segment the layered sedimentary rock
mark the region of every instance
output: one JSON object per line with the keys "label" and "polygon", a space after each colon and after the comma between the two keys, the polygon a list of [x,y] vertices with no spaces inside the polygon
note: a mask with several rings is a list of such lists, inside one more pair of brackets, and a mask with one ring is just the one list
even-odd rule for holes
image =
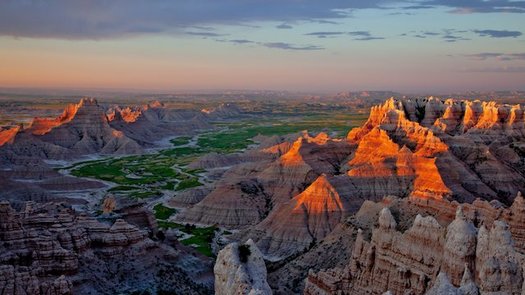
{"label": "layered sedimentary rock", "polygon": [[176,135],[187,135],[194,134],[196,130],[203,129],[208,129],[211,127],[207,122],[207,117],[201,112],[190,110],[167,109],[161,102],[155,101],[143,106],[127,107],[122,107],[116,106],[108,111],[108,117],[110,126],[122,132],[128,137],[134,140],[142,146],[153,146],[155,142],[160,140],[165,137]]}
{"label": "layered sedimentary rock", "polygon": [[253,152],[246,152],[260,161],[252,162],[244,162],[229,169],[216,184],[215,189],[200,202],[177,217],[182,221],[188,221],[206,224],[215,224],[231,228],[239,228],[249,225],[254,225],[265,219],[274,208],[288,201],[306,189],[321,174],[333,175],[339,170],[338,164],[348,156],[348,150],[345,142],[330,139],[323,133],[313,137],[304,132],[283,155],[279,154],[281,149],[262,151],[268,156],[255,156]]}
{"label": "layered sedimentary rock", "polygon": [[[280,259],[298,254],[321,240],[334,228],[333,221],[356,212],[365,200],[379,201],[388,195],[406,197],[423,210],[431,211],[439,221],[447,223],[454,219],[455,201],[488,205],[480,200],[499,201],[502,206],[509,206],[517,194],[525,189],[525,149],[523,115],[520,107],[473,101],[441,100],[436,98],[396,100],[392,98],[381,105],[373,107],[367,121],[359,128],[352,129],[345,140],[336,140],[323,133],[313,137],[304,131],[297,139],[273,138],[263,141],[259,148],[249,150],[246,154],[264,153],[275,157],[253,162],[245,162],[242,155],[236,155],[234,159],[240,161],[224,174],[211,193],[177,217],[180,221],[218,225],[243,231],[232,239],[245,240],[252,237],[269,260]],[[295,207],[308,192],[311,184],[323,174],[329,181],[342,204],[341,209],[334,211],[327,207],[318,216],[309,209],[311,202]],[[212,156],[201,161],[213,167],[225,165],[229,160],[223,157],[214,161]],[[492,222],[497,218],[492,208],[483,220]],[[522,231],[522,225],[511,226],[511,231]],[[518,223],[508,216],[506,222]],[[518,244],[524,239],[516,236]]]}
{"label": "layered sedimentary rock", "polygon": [[30,127],[17,133],[11,144],[2,146],[4,150],[11,151],[19,156],[26,156],[37,157],[41,159],[66,159],[76,157],[83,154],[97,153],[110,154],[138,153],[143,150],[137,143],[124,135],[121,131],[111,128],[104,110],[95,99],[84,98],[77,104],[68,105],[62,115],[54,119],[47,119],[35,118]]}
{"label": "layered sedimentary rock", "polygon": [[327,235],[341,222],[343,217],[348,213],[349,209],[330,182],[327,176],[323,174],[316,179],[308,188],[289,201],[274,209],[272,213],[262,222],[256,226],[255,231],[260,230],[263,236],[257,240],[259,248],[263,249],[267,256],[285,257],[293,254],[300,250],[308,249],[312,243],[323,238]]}
{"label": "layered sedimentary rock", "polygon": [[[0,130],[0,184],[3,189],[0,193],[0,199],[17,201],[32,200],[40,200],[32,196],[36,193],[54,195],[73,190],[78,191],[105,187],[102,183],[92,180],[64,176],[50,167],[49,163],[74,160],[86,155],[133,154],[143,153],[145,148],[152,147],[161,144],[157,141],[169,136],[194,134],[197,130],[211,127],[207,122],[208,116],[200,111],[169,108],[158,102],[153,102],[147,105],[134,107],[116,107],[108,109],[91,98],[82,98],[79,103],[67,105],[62,114],[56,118],[35,118],[29,127],[25,128],[18,126]],[[82,201],[77,199],[70,202]]]}
{"label": "layered sedimentary rock", "polygon": [[44,118],[35,118],[29,128],[22,130],[16,127],[0,131],[0,146],[20,156],[30,156],[45,159],[65,159],[76,158],[81,155],[97,153],[106,154],[130,154],[142,152],[144,147],[150,147],[163,138],[169,136],[194,134],[196,130],[210,128],[206,114],[198,111],[188,110],[169,109],[159,102],[153,102],[145,106],[122,107],[117,106],[107,110],[103,107],[94,98],[84,98],[77,104],[69,104],[60,116],[54,119]]}
{"label": "layered sedimentary rock", "polygon": [[374,229],[369,242],[360,230],[353,249],[351,262],[346,267],[327,270],[317,273],[311,272],[308,277],[304,294],[338,294],[343,291],[347,294],[380,294],[389,291],[393,294],[404,294],[409,291],[415,294],[442,294],[449,291],[453,294],[478,294],[473,292],[478,290],[482,293],[499,292],[506,294],[518,294],[522,293],[523,273],[521,267],[525,258],[513,245],[512,236],[507,224],[503,221],[497,220],[488,226],[483,225],[477,229],[465,216],[461,207],[458,207],[455,220],[446,227],[441,226],[432,216],[423,217],[418,214],[409,230],[403,233],[396,230],[397,223],[388,208],[383,208],[379,216],[378,227]]}
{"label": "layered sedimentary rock", "polygon": [[211,189],[207,187],[198,187],[183,191],[179,193],[168,201],[171,206],[185,208],[196,204],[206,197],[211,191]]}
{"label": "layered sedimentary rock", "polygon": [[[153,290],[158,287],[158,273],[142,276],[142,280],[137,277],[121,278],[116,281],[110,277],[120,272],[124,274],[128,273],[134,275],[132,269],[144,265],[158,270],[167,268],[161,263],[157,266],[150,266],[148,260],[155,261],[155,257],[159,255],[175,261],[178,254],[147,238],[147,233],[121,219],[116,220],[113,224],[106,224],[85,215],[75,213],[72,209],[64,205],[27,203],[24,209],[19,212],[14,211],[7,202],[1,202],[0,207],[0,278],[0,294],[58,294],[81,293],[87,289],[99,293],[111,293],[146,289]],[[171,271],[174,277],[170,279],[173,284],[172,291],[194,293],[200,288],[193,286],[186,273],[175,269]],[[125,267],[120,266],[125,256],[127,263]],[[98,278],[94,282],[91,278]]]}
{"label": "layered sedimentary rock", "polygon": [[[524,137],[523,114],[519,106],[497,105],[493,103],[445,100],[443,101],[433,98],[421,100],[405,100],[399,101],[391,99],[381,106],[373,107],[369,119],[362,127],[352,130],[347,138],[365,149],[368,144],[383,144],[391,153],[377,155],[372,159],[365,159],[365,167],[351,165],[360,159],[349,161],[349,174],[353,176],[367,175],[367,172],[380,172],[379,179],[386,177],[393,187],[400,191],[405,183],[403,176],[420,175],[424,172],[426,177],[409,181],[413,186],[411,193],[425,197],[451,195],[456,199],[464,201],[473,201],[477,196],[489,199],[497,198],[508,203],[517,192],[524,189],[523,170],[515,169],[516,164],[523,165],[519,159],[520,149]],[[409,150],[413,153],[411,161],[403,161],[402,153],[395,152],[405,147],[404,154]],[[422,181],[424,179],[433,179],[433,183]],[[372,184],[377,185],[377,179]]]}
{"label": "layered sedimentary rock", "polygon": [[176,215],[176,219],[182,222],[191,222],[201,224],[218,225],[229,228],[236,228],[256,224],[266,216],[270,210],[271,201],[264,190],[260,185],[256,178],[257,173],[261,171],[260,163],[243,163],[228,170],[216,184],[216,187],[201,201],[183,212]]}
{"label": "layered sedimentary rock", "polygon": [[248,249],[241,253],[240,244],[236,243],[232,243],[228,245],[218,253],[217,259],[214,267],[215,281],[215,294],[243,294],[262,295],[273,294],[266,280],[267,274],[265,264],[261,253],[253,241],[249,240],[242,246]]}

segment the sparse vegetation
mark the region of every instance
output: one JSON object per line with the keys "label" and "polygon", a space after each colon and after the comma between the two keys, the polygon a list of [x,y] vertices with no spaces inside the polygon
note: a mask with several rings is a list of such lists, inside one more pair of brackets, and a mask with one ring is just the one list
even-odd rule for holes
{"label": "sparse vegetation", "polygon": [[211,257],[214,255],[211,248],[211,243],[213,239],[218,228],[214,226],[208,227],[197,227],[193,225],[188,224],[184,225],[177,223],[166,221],[161,220],[158,222],[159,228],[167,229],[171,228],[176,229],[191,236],[179,241],[185,245],[194,247],[198,251],[204,255]]}
{"label": "sparse vegetation", "polygon": [[171,143],[175,146],[179,146],[188,144],[190,142],[191,138],[192,137],[186,136],[182,136],[170,140],[170,144]]}
{"label": "sparse vegetation", "polygon": [[177,186],[176,190],[182,190],[194,187],[197,187],[202,185],[197,178],[189,178],[191,179],[186,179],[181,181]]}
{"label": "sparse vegetation", "polygon": [[246,263],[247,262],[250,255],[251,255],[251,251],[250,246],[246,244],[243,244],[238,246],[239,256],[239,258],[242,263]]}
{"label": "sparse vegetation", "polygon": [[161,220],[165,220],[169,219],[172,215],[177,213],[177,211],[176,209],[167,207],[160,203],[153,207],[154,214],[156,218],[157,219]]}

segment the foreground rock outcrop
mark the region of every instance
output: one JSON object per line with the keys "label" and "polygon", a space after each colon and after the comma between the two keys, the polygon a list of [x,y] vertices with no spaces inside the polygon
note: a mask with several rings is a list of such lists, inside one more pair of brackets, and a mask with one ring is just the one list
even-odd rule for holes
{"label": "foreground rock outcrop", "polygon": [[[72,294],[90,292],[101,294],[109,294],[138,291],[164,291],[194,294],[205,291],[212,283],[189,277],[191,273],[206,273],[206,264],[185,252],[176,250],[149,239],[147,233],[119,218],[112,224],[107,224],[82,214],[77,214],[68,206],[50,203],[43,205],[28,202],[21,212],[14,211],[7,202],[0,202],[0,294]],[[189,266],[185,271],[177,265],[185,265]]]}
{"label": "foreground rock outcrop", "polygon": [[259,250],[252,240],[248,240],[245,244],[241,245],[237,243],[233,243],[228,245],[218,253],[217,259],[214,267],[215,281],[215,294],[227,295],[230,294],[241,294],[260,295],[273,294],[266,280],[267,273],[265,263]]}
{"label": "foreground rock outcrop", "polygon": [[393,294],[406,294],[409,290],[413,294],[493,294],[522,294],[524,277],[522,266],[525,261],[525,255],[515,248],[508,225],[504,221],[496,220],[492,224],[482,225],[478,228],[464,215],[462,207],[458,207],[455,219],[446,227],[441,226],[433,216],[424,217],[417,215],[411,227],[403,233],[396,230],[397,223],[390,210],[385,207],[380,212],[377,228],[373,230],[371,240],[367,241],[362,231],[358,233],[349,265],[343,268],[330,269],[316,273],[310,272],[306,283],[305,294],[368,294],[380,294],[389,291]]}

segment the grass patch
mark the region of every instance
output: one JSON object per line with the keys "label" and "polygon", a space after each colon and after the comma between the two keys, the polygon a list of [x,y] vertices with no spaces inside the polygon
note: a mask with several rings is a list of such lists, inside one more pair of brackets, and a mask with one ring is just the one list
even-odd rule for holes
{"label": "grass patch", "polygon": [[168,219],[172,215],[177,213],[177,211],[176,209],[167,207],[160,203],[153,207],[155,217],[160,220],[164,220]]}
{"label": "grass patch", "polygon": [[193,225],[188,224],[184,225],[176,223],[163,220],[159,220],[158,223],[159,228],[169,229],[170,228],[179,230],[192,236],[187,238],[180,241],[183,245],[191,246],[204,255],[211,257],[214,255],[211,248],[211,243],[215,234],[218,228],[213,226],[209,227],[204,227],[200,228]]}
{"label": "grass patch", "polygon": [[189,178],[191,179],[187,179],[183,180],[178,184],[176,189],[177,191],[200,186],[203,184],[196,178]]}
{"label": "grass patch", "polygon": [[197,147],[178,147],[180,148],[175,148],[161,151],[160,153],[166,156],[174,156],[178,157],[196,154],[203,153],[204,151]]}
{"label": "grass patch", "polygon": [[114,192],[129,191],[141,189],[139,187],[133,186],[116,186],[109,189],[108,192]]}
{"label": "grass patch", "polygon": [[170,140],[170,144],[171,143],[175,146],[179,146],[184,145],[189,143],[192,138],[193,137],[186,136],[182,136]]}
{"label": "grass patch", "polygon": [[136,192],[131,192],[129,195],[129,197],[136,199],[143,199],[153,197],[158,197],[162,195],[160,192],[156,191],[138,191]]}

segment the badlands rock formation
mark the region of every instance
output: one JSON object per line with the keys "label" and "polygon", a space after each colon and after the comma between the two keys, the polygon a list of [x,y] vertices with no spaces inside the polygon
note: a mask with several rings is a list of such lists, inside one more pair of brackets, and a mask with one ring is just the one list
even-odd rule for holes
{"label": "badlands rock formation", "polygon": [[153,146],[156,142],[167,136],[194,134],[196,130],[203,129],[208,129],[212,127],[207,123],[207,117],[205,113],[189,110],[182,110],[168,109],[161,102],[155,101],[147,105],[135,107],[123,107],[116,106],[108,111],[108,118],[110,126],[122,132],[128,137],[134,140],[142,146]]}
{"label": "badlands rock formation", "polygon": [[309,272],[304,294],[380,294],[389,291],[393,294],[426,294],[479,294],[521,294],[524,277],[522,267],[525,260],[525,255],[516,250],[509,227],[504,221],[496,220],[492,224],[482,225],[478,228],[463,214],[462,207],[458,207],[454,221],[444,228],[431,216],[424,217],[417,215],[411,227],[403,233],[396,230],[397,223],[388,208],[383,208],[379,216],[378,227],[373,230],[371,238],[368,242],[361,229],[358,233],[350,262],[345,268],[330,269],[316,273]]}
{"label": "badlands rock formation", "polygon": [[[472,203],[477,199],[498,202],[503,207],[511,205],[518,192],[525,191],[525,137],[524,116],[521,107],[474,101],[439,100],[435,98],[396,100],[392,98],[381,105],[373,107],[366,123],[350,132],[345,140],[331,139],[324,132],[314,137],[304,132],[294,141],[282,139],[246,153],[269,155],[265,158],[237,156],[231,167],[207,196],[177,217],[180,221],[215,225],[242,231],[232,239],[245,240],[252,237],[267,259],[276,260],[299,254],[329,234],[342,218],[356,212],[365,200],[379,201],[388,195],[408,198],[424,210],[430,209],[446,222],[455,216],[450,210],[438,211],[453,201]],[[200,164],[213,163],[215,169],[228,161],[222,158],[214,163],[211,156]],[[317,182],[321,176],[328,181]]]}
{"label": "badlands rock formation", "polygon": [[110,127],[104,109],[93,99],[84,98],[76,105],[69,105],[64,111],[62,115],[55,119],[44,119],[36,118],[28,129],[19,132],[13,141],[12,145],[4,145],[4,148],[8,148],[18,155],[37,157],[43,159],[60,159],[76,157],[83,154],[97,153],[108,154],[119,154],[138,153],[143,150],[138,144],[119,131]]}
{"label": "badlands rock formation", "polygon": [[338,169],[338,163],[348,156],[347,145],[340,140],[331,140],[323,133],[314,138],[304,132],[287,150],[284,146],[280,149],[266,148],[255,153],[251,150],[247,156],[243,158],[244,162],[229,169],[217,183],[215,189],[200,202],[178,216],[179,220],[207,224],[216,224],[230,228],[238,228],[249,225],[254,225],[266,218],[271,211],[303,191],[321,174],[334,175]]}
{"label": "badlands rock formation", "polygon": [[[366,171],[377,168],[388,180],[387,184],[394,182],[393,187],[398,189],[404,185],[406,177],[411,177],[409,194],[416,197],[435,198],[450,197],[457,200],[471,202],[477,197],[496,199],[509,204],[518,191],[523,190],[525,186],[523,164],[521,155],[524,135],[523,112],[519,106],[497,105],[493,103],[445,100],[431,98],[422,100],[408,100],[398,101],[391,99],[381,106],[373,107],[369,119],[362,127],[352,130],[348,136],[349,141],[358,144],[358,150],[373,140],[381,142],[388,153],[374,157],[376,164],[372,163],[357,152],[349,164],[350,168],[348,172],[350,176],[366,176]],[[377,179],[371,183],[377,186]]]}
{"label": "badlands rock formation", "polygon": [[288,256],[293,254],[299,249],[308,249],[312,243],[323,238],[335,228],[344,218],[347,211],[340,196],[330,182],[329,178],[323,174],[316,179],[309,187],[292,199],[276,208],[273,211],[266,219],[256,226],[256,230],[260,230],[263,235],[258,244],[265,252],[269,257],[274,253],[281,255]]}
{"label": "badlands rock formation", "polygon": [[[37,201],[49,201],[50,197],[58,192],[77,190],[94,189],[104,187],[102,183],[90,180],[65,176],[50,168],[47,160],[75,160],[82,156],[96,154],[133,154],[142,153],[145,148],[155,146],[160,139],[169,136],[194,134],[198,129],[210,128],[207,115],[199,111],[170,109],[158,102],[153,102],[147,105],[136,107],[115,107],[108,110],[94,99],[84,98],[77,104],[69,104],[60,116],[54,119],[44,118],[35,118],[30,126],[24,129],[18,126],[0,129],[0,184],[3,188],[0,192],[0,199],[16,203],[32,200]],[[71,200],[76,202],[81,200]]]}
{"label": "badlands rock formation", "polygon": [[[147,238],[147,233],[121,219],[117,219],[113,224],[102,223],[91,217],[76,213],[67,206],[50,203],[43,205],[28,202],[21,212],[14,211],[7,202],[0,202],[0,294],[73,294],[91,292],[102,294],[111,294],[147,290],[163,290],[171,292],[194,294],[205,291],[205,287],[199,286],[190,278],[189,273],[206,272],[206,263],[196,263],[195,258],[187,253],[178,252]],[[178,265],[195,265],[183,271]]]}
{"label": "badlands rock formation", "polygon": [[35,118],[30,127],[24,130],[14,127],[0,132],[0,145],[2,150],[7,150],[19,156],[30,156],[42,159],[65,159],[76,158],[80,155],[97,153],[106,154],[129,154],[142,152],[143,147],[151,146],[157,141],[166,136],[192,134],[199,129],[210,128],[203,113],[190,110],[180,110],[168,109],[158,102],[154,102],[144,106],[136,107],[115,107],[106,111],[94,98],[84,98],[77,104],[69,104],[60,116],[54,119],[40,118]]}
{"label": "badlands rock formation", "polygon": [[245,261],[242,261],[238,243],[232,243],[228,245],[218,253],[217,260],[214,268],[215,280],[215,294],[228,295],[240,294],[261,295],[273,294],[266,280],[267,273],[265,264],[261,253],[252,240],[248,240],[244,246],[248,248],[250,252]]}

